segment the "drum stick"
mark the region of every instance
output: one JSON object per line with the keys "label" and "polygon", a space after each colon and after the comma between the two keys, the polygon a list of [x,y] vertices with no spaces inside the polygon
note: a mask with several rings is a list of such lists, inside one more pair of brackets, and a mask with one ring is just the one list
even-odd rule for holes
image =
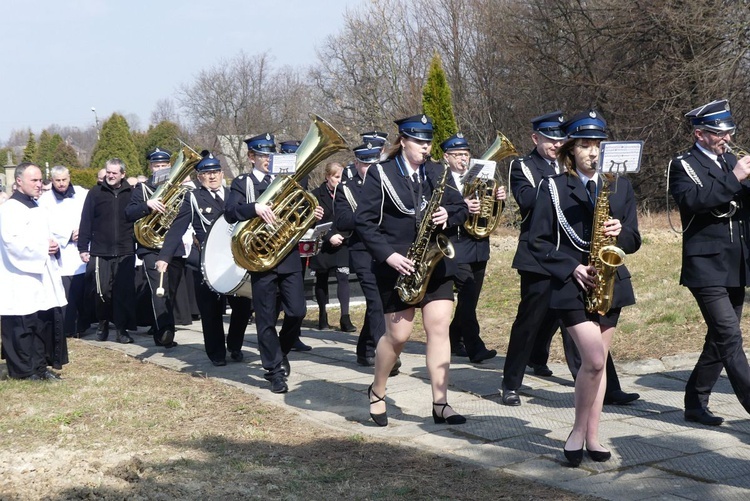
{"label": "drum stick", "polygon": [[165,293],[165,291],[163,287],[163,285],[164,271],[160,272],[160,281],[159,286],[156,291],[157,298],[158,297],[163,297]]}

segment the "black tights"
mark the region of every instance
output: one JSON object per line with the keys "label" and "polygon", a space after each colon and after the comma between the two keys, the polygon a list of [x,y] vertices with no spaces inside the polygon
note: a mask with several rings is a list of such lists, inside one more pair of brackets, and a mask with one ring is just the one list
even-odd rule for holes
{"label": "black tights", "polygon": [[[330,270],[326,271],[316,271],[315,292],[316,300],[320,311],[324,311],[329,298],[328,287],[328,281]],[[337,286],[337,295],[341,309],[341,315],[349,315],[349,304],[350,290],[348,274],[336,272]]]}

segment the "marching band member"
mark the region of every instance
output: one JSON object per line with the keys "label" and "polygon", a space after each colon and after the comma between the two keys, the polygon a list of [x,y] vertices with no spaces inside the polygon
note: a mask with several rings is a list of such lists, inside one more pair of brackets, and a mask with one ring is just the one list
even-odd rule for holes
{"label": "marching band member", "polygon": [[112,158],[105,163],[105,180],[88,191],[82,212],[79,230],[78,249],[82,261],[87,264],[85,281],[90,284],[95,284],[97,300],[95,304],[96,316],[99,322],[95,338],[100,341],[105,341],[109,334],[109,322],[113,321],[117,330],[117,341],[123,343],[131,343],[132,339],[126,330],[136,328],[135,301],[135,253],[133,224],[126,219],[125,209],[131,198],[132,188],[125,180],[125,164],[120,158]]}
{"label": "marching band member", "polygon": [[57,260],[60,248],[58,243],[51,235],[47,210],[37,206],[36,199],[41,195],[42,179],[41,168],[25,161],[17,166],[14,173],[16,187],[9,200],[0,206],[0,278],[2,285],[0,289],[0,333],[3,357],[6,361],[9,377],[16,379],[40,380],[59,380],[60,376],[47,369],[48,364],[58,369],[68,362],[67,342],[62,330],[62,308],[67,303]]}
{"label": "marching band member", "polygon": [[351,233],[348,238],[349,252],[349,262],[358,279],[366,301],[365,317],[356,348],[357,364],[363,366],[373,366],[377,341],[385,332],[384,314],[375,276],[372,269],[373,259],[356,230],[354,215],[359,202],[368,169],[379,161],[383,144],[382,142],[372,142],[358,146],[353,149],[355,157],[353,172],[347,168],[348,173],[336,188],[334,207],[335,226],[341,231]]}
{"label": "marching band member", "polygon": [[[227,350],[233,362],[241,362],[244,358],[242,349],[246,328],[252,312],[252,302],[250,298],[232,295],[222,295],[214,292],[204,280],[200,269],[193,269],[193,276],[200,315],[206,353],[214,366],[225,366]],[[223,213],[228,192],[223,185],[223,174],[220,162],[211,153],[205,152],[204,158],[194,168],[200,185],[189,194],[189,202],[192,212],[192,224],[199,249],[203,248],[209,227]],[[177,246],[181,242],[175,237],[183,235],[190,223],[190,219],[184,219],[182,224],[173,224],[165,237],[165,245]],[[228,333],[225,340],[223,316],[227,301],[232,309]],[[175,255],[177,249],[167,249],[165,255]],[[196,259],[200,261],[200,249]]]}
{"label": "marching band member", "polygon": [[[284,393],[289,390],[285,378],[291,372],[287,355],[299,337],[306,310],[301,262],[298,247],[294,248],[275,268],[265,272],[250,272],[260,355],[266,378],[271,384],[271,392]],[[251,173],[238,176],[232,183],[226,206],[225,218],[229,224],[258,217],[268,224],[274,223],[276,218],[271,206],[254,202],[271,184],[273,177],[268,171],[270,154],[276,151],[275,140],[269,132],[245,140],[248,148],[248,157],[253,166]],[[275,327],[279,312],[277,301],[279,295],[285,315],[282,327],[278,335]],[[318,219],[322,216],[322,208],[318,207],[315,212]]]}
{"label": "marching band member", "polygon": [[748,220],[750,216],[750,154],[739,160],[729,149],[735,126],[727,100],[717,100],[694,109],[686,114],[693,128],[694,145],[689,151],[674,158],[669,165],[669,189],[679,208],[683,228],[681,284],[687,287],[695,298],[708,328],[702,352],[687,382],[684,399],[686,420],[706,425],[720,425],[724,419],[714,415],[708,408],[709,395],[724,368],[736,396],[746,411],[750,412],[750,370],[744,351],[740,323],[750,267],[750,250],[748,246]]}
{"label": "marching band member", "polygon": [[[459,268],[453,279],[458,292],[455,313],[450,325],[450,341],[452,354],[460,354],[461,347],[472,363],[477,363],[491,359],[497,355],[497,350],[488,350],[480,336],[480,326],[476,314],[476,310],[490,254],[490,237],[476,238],[467,233],[462,226],[455,226],[445,233],[450,236],[456,254],[455,261]],[[468,169],[471,156],[469,144],[460,132],[445,140],[440,146],[444,153],[444,158],[451,172],[452,179],[459,193],[463,193],[463,185],[462,178]],[[480,209],[480,200],[469,198],[464,200],[469,209],[469,213],[478,213]],[[502,201],[506,198],[505,188],[501,186],[496,191],[496,199]]]}
{"label": "marching band member", "polygon": [[617,237],[617,244],[626,254],[637,251],[641,243],[637,220],[635,197],[630,182],[623,177],[617,180],[608,197],[611,217],[601,229],[593,227],[595,208],[602,185],[596,167],[601,139],[606,139],[606,123],[596,111],[589,111],[575,116],[562,125],[569,140],[557,150],[557,159],[564,173],[548,178],[543,182],[533,213],[529,233],[529,244],[533,257],[551,276],[550,308],[554,310],[574,340],[581,354],[582,366],[575,383],[575,421],[564,447],[564,455],[571,465],[577,466],[582,462],[584,444],[593,461],[607,461],[612,455],[599,442],[599,424],[606,383],[605,368],[608,351],[622,307],[635,303],[630,276],[624,265],[616,271],[613,305],[606,314],[588,313],[585,304],[586,293],[596,285],[596,268],[588,265],[590,243],[601,236]]}
{"label": "marching band member", "polygon": [[[153,310],[153,337],[156,345],[171,348],[178,344],[174,342],[175,326],[173,303],[177,289],[184,274],[184,248],[181,244],[183,234],[173,234],[172,237],[180,244],[175,246],[165,242],[161,249],[150,248],[138,243],[136,255],[142,260],[151,293],[151,299]],[[140,183],[134,188],[130,201],[125,211],[127,220],[133,223],[153,212],[164,213],[167,208],[161,199],[149,199],[159,184],[165,180],[169,173],[171,154],[163,149],[156,148],[147,155],[153,175],[144,183]],[[178,214],[172,224],[182,227],[184,232],[191,214],[191,209],[186,197],[180,205]],[[165,291],[161,297],[156,292],[161,286]]]}
{"label": "marching band member", "polygon": [[[387,426],[385,395],[387,378],[412,331],[416,307],[403,302],[395,289],[398,276],[412,274],[419,265],[406,258],[409,248],[417,238],[422,218],[429,217],[438,228],[463,224],[469,211],[455,189],[444,189],[441,207],[431,215],[422,212],[429,204],[433,190],[437,187],[444,170],[439,164],[429,161],[433,135],[432,121],[423,114],[398,120],[399,136],[388,152],[386,161],[368,169],[359,205],[355,214],[355,223],[360,237],[376,261],[374,268],[385,314],[386,333],[378,342],[375,359],[375,378],[368,390],[371,417],[378,426]],[[429,281],[425,298],[419,303],[427,337],[427,368],[430,375],[433,400],[432,414],[435,423],[461,424],[467,421],[447,404],[448,373],[450,362],[449,324],[452,312],[454,263],[442,258]]]}
{"label": "marching band member", "polygon": [[330,328],[327,317],[326,308],[329,299],[328,294],[328,280],[330,271],[334,270],[337,281],[337,295],[341,309],[340,326],[339,330],[345,332],[354,332],[358,329],[351,323],[349,312],[349,254],[346,238],[338,229],[333,218],[334,206],[334,197],[337,187],[341,181],[343,166],[336,162],[330,162],[325,165],[325,180],[319,187],[312,191],[319,204],[324,210],[324,215],[318,224],[334,222],[329,231],[323,236],[320,251],[310,259],[310,268],[315,271],[315,295],[319,310],[318,329]]}

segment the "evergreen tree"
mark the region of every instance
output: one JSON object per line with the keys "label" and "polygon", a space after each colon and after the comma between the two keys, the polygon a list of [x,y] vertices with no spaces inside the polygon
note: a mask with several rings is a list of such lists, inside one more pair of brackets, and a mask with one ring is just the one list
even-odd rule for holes
{"label": "evergreen tree", "polygon": [[100,135],[100,139],[97,143],[92,153],[91,162],[91,168],[100,169],[104,167],[107,160],[114,158],[120,158],[125,162],[127,175],[134,176],[144,173],[140,162],[139,155],[132,137],[130,133],[128,123],[122,115],[115,113],[103,123]]}
{"label": "evergreen tree", "polygon": [[457,126],[453,108],[451,93],[439,54],[435,52],[429,67],[428,74],[423,90],[422,104],[424,113],[432,118],[434,130],[432,156],[437,160],[442,159],[443,153],[439,146],[446,139],[457,132]]}
{"label": "evergreen tree", "polygon": [[34,162],[36,156],[37,146],[34,134],[29,129],[29,135],[22,159],[22,162]]}
{"label": "evergreen tree", "polygon": [[[0,165],[4,166],[7,165],[14,165],[14,157],[12,148],[8,147],[0,148]],[[10,152],[10,158],[8,155]]]}
{"label": "evergreen tree", "polygon": [[135,142],[139,146],[139,150],[144,168],[148,168],[148,163],[145,155],[156,147],[170,151],[174,155],[182,148],[179,139],[183,139],[185,135],[178,125],[173,122],[167,121],[163,121],[155,126],[151,126],[144,136],[143,134],[139,142]]}
{"label": "evergreen tree", "polygon": [[81,166],[75,149],[64,141],[61,141],[57,146],[51,158],[50,166],[61,165],[73,169],[80,168]]}
{"label": "evergreen tree", "polygon": [[58,134],[51,135],[47,130],[43,130],[40,136],[36,153],[35,163],[41,167],[45,167],[48,163],[50,167],[54,165],[53,158],[58,145],[64,142],[61,136]]}

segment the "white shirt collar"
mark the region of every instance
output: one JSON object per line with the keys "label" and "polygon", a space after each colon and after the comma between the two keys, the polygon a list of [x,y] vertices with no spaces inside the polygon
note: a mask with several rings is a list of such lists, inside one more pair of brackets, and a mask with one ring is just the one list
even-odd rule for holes
{"label": "white shirt collar", "polygon": [[582,173],[581,171],[577,170],[578,175],[584,187],[586,186],[588,181],[591,180],[598,184],[598,172],[595,172],[593,176],[589,178],[589,177]]}

